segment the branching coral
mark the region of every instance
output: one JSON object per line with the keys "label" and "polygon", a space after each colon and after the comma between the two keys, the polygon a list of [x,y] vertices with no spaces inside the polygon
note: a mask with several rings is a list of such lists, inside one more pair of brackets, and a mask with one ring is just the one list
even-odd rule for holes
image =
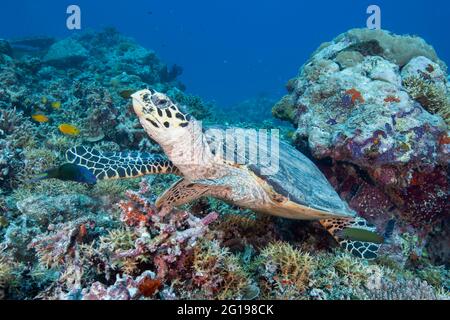
{"label": "branching coral", "polygon": [[20,150],[15,148],[12,142],[4,139],[0,139],[0,188],[1,192],[0,193],[11,190],[18,185],[19,181],[19,177],[18,176],[23,167],[23,164],[21,160],[23,156],[23,152]]}
{"label": "branching coral", "polygon": [[125,224],[134,229],[138,236],[135,242],[135,247],[129,250],[119,251],[115,253],[116,259],[135,259],[145,254],[153,254],[159,256],[158,275],[159,278],[165,278],[168,265],[176,263],[182,253],[193,248],[198,238],[204,235],[207,230],[208,225],[217,219],[218,215],[214,212],[209,214],[202,219],[198,218],[187,212],[181,211],[174,212],[168,217],[159,216],[153,206],[143,197],[138,193],[129,191],[125,195],[130,199],[127,201],[122,201],[119,205],[122,210],[121,219]]}
{"label": "branching coral", "polygon": [[3,135],[10,135],[17,131],[22,123],[22,117],[20,113],[14,108],[15,109],[7,110],[0,110],[0,137]]}
{"label": "branching coral", "polygon": [[34,131],[34,127],[31,125],[30,121],[23,116],[23,113],[15,108],[10,109],[0,110],[0,138],[4,137],[9,139],[15,148],[21,148],[35,145]]}
{"label": "branching coral", "polygon": [[[141,270],[150,268],[154,274],[139,286],[140,292],[146,291],[148,296],[152,296],[151,292],[157,287],[163,297],[170,298],[243,298],[250,284],[249,276],[243,269],[237,256],[230,253],[227,248],[222,248],[219,242],[211,240],[213,236],[207,228],[218,216],[214,211],[203,218],[197,218],[188,212],[180,211],[173,211],[169,216],[159,216],[154,207],[143,195],[149,190],[146,184],[142,183],[140,192],[126,191],[127,200],[123,200],[119,204],[121,211],[120,219],[126,227],[112,231],[107,235],[100,238],[100,245],[94,250],[107,258],[112,269],[123,273],[127,283],[131,282],[130,277],[139,275]],[[112,287],[108,288],[101,284],[95,284],[84,298],[93,298],[110,294],[106,293],[119,287],[123,280],[119,280]],[[134,299],[138,297],[130,293],[121,297]]]}
{"label": "branching coral", "polygon": [[0,256],[0,300],[2,300],[5,296],[5,291],[9,284],[12,280],[14,276],[13,275],[13,267],[12,263],[2,256]]}
{"label": "branching coral", "polygon": [[193,291],[183,290],[185,298],[222,299],[240,299],[244,298],[245,292],[250,284],[249,276],[242,267],[237,257],[229,252],[227,248],[222,248],[217,241],[200,241],[199,245],[194,249],[193,253],[191,270],[192,274],[191,284]]}
{"label": "branching coral", "polygon": [[316,263],[310,255],[299,250],[286,243],[280,242],[276,242],[269,245],[261,251],[260,257],[264,270],[262,273],[262,278],[260,282],[262,290],[268,298],[291,299],[302,298],[310,280],[310,277]]}
{"label": "branching coral", "polygon": [[67,263],[67,259],[71,259],[73,258],[72,254],[75,252],[74,248],[87,234],[86,225],[93,222],[85,218],[82,218],[70,223],[61,225],[51,226],[50,229],[55,231],[39,236],[29,244],[29,248],[35,249],[42,264],[48,267],[57,267]]}

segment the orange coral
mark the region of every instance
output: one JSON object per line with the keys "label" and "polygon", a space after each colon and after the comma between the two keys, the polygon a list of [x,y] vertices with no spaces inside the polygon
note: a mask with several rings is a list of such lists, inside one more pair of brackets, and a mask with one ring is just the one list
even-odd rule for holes
{"label": "orange coral", "polygon": [[400,101],[401,100],[397,97],[393,96],[389,96],[385,98],[384,101],[388,103],[399,103]]}
{"label": "orange coral", "polygon": [[445,145],[450,144],[450,136],[449,138],[447,134],[446,134],[444,134],[440,136],[439,141],[439,145]]}
{"label": "orange coral", "polygon": [[82,223],[79,227],[77,238],[77,241],[80,242],[86,237],[88,233],[86,224]]}
{"label": "orange coral", "polygon": [[361,103],[364,103],[365,101],[363,97],[362,96],[361,92],[360,92],[354,88],[351,88],[345,92],[346,94],[351,96],[352,103],[356,103],[354,102],[357,101]]}
{"label": "orange coral", "polygon": [[121,220],[130,226],[137,226],[142,224],[146,224],[150,221],[150,217],[154,214],[154,211],[150,204],[144,199],[134,192],[128,191],[126,194],[130,201],[121,201],[118,205],[122,210]]}
{"label": "orange coral", "polygon": [[138,287],[139,291],[142,295],[146,297],[150,297],[154,295],[161,286],[162,284],[160,280],[156,279],[151,279],[149,276],[145,277],[139,282]]}
{"label": "orange coral", "polygon": [[119,206],[123,211],[124,214],[122,215],[121,220],[130,226],[137,226],[141,224],[142,223],[147,223],[149,217],[145,215],[145,214],[135,207],[133,202],[129,201],[124,201],[119,204]]}

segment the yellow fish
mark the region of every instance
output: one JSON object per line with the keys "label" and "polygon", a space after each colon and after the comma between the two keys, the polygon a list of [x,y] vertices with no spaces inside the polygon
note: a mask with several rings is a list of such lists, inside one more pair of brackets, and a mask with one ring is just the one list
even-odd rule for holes
{"label": "yellow fish", "polygon": [[47,116],[40,114],[35,114],[31,116],[33,120],[40,123],[44,123],[49,122],[49,118]]}
{"label": "yellow fish", "polygon": [[60,125],[58,127],[61,133],[68,135],[75,136],[80,134],[80,131],[76,126],[64,123]]}
{"label": "yellow fish", "polygon": [[53,109],[60,109],[61,105],[61,102],[59,101],[55,101],[54,103],[53,101],[51,105]]}

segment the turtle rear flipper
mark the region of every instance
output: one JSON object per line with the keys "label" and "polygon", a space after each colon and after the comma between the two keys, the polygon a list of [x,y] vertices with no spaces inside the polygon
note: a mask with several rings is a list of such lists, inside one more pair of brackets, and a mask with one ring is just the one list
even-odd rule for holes
{"label": "turtle rear flipper", "polygon": [[66,151],[66,158],[69,163],[72,163],[86,168],[94,174],[98,180],[133,178],[145,175],[158,174],[173,174],[180,175],[179,170],[165,156],[143,152],[101,152],[95,149],[82,146],[77,146]]}
{"label": "turtle rear flipper", "polygon": [[376,228],[368,224],[366,220],[360,217],[355,217],[353,218],[338,218],[319,220],[323,227],[332,235],[342,248],[351,253],[356,257],[371,260],[377,258],[379,248],[380,248],[383,241],[383,238],[376,233]]}

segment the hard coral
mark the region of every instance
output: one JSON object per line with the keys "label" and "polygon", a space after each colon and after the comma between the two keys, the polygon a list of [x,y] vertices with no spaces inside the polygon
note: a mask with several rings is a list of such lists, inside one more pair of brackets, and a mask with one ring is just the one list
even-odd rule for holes
{"label": "hard coral", "polygon": [[260,255],[263,270],[260,284],[263,292],[268,298],[275,297],[285,299],[301,298],[308,286],[310,279],[311,273],[315,267],[315,262],[309,254],[301,251],[293,247],[287,243],[279,242],[274,242],[263,249]]}
{"label": "hard coral", "polygon": [[38,237],[30,243],[29,248],[35,249],[42,264],[48,267],[57,267],[66,264],[68,259],[72,259],[73,250],[77,243],[83,240],[86,235],[82,230],[85,230],[85,224],[91,224],[93,221],[83,218],[68,224],[53,226],[49,228],[56,231]]}
{"label": "hard coral", "polygon": [[[327,176],[333,180],[349,177],[343,185],[336,185],[337,190],[351,202],[351,207],[383,229],[388,220],[395,219],[397,228],[406,228],[424,240],[428,235],[423,230],[431,231],[438,226],[441,220],[447,218],[448,207],[443,201],[447,194],[448,148],[447,140],[448,122],[449,90],[445,64],[439,59],[433,49],[420,38],[407,36],[397,36],[384,31],[356,29],[342,34],[329,43],[320,47],[302,67],[289,92],[273,109],[274,116],[291,121],[297,129],[293,137],[296,146],[322,165],[321,169],[333,171]],[[382,199],[383,210],[378,207],[377,199]],[[434,187],[426,181],[436,181]],[[350,177],[349,166],[354,175]],[[418,180],[425,182],[417,184]]]}
{"label": "hard coral", "polygon": [[368,291],[368,299],[375,300],[426,300],[449,299],[442,295],[442,296],[436,293],[435,290],[424,281],[419,280],[421,279],[406,280],[402,280],[404,279],[395,282],[386,280],[382,280],[380,288],[376,290],[372,290]]}
{"label": "hard coral", "polygon": [[229,252],[227,248],[221,248],[220,244],[216,241],[201,241],[198,246],[194,249],[191,268],[192,276],[192,282],[191,284],[193,291],[189,293],[189,289],[185,292],[186,298],[221,299],[243,299],[246,288],[250,285],[249,275],[243,269],[237,257]]}

